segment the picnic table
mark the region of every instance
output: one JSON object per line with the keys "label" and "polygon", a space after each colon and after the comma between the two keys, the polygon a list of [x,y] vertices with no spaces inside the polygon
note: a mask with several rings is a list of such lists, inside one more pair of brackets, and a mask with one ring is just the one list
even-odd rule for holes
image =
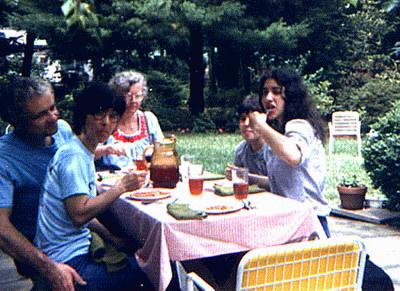
{"label": "picnic table", "polygon": [[[159,191],[162,199],[140,199],[129,193],[123,195],[110,207],[112,212],[126,233],[140,241],[141,246],[135,253],[138,262],[156,289],[161,290],[166,290],[172,278],[172,273],[171,261],[183,261],[210,257],[247,251],[251,249],[307,240],[311,235],[316,233],[321,237],[326,237],[318,219],[314,212],[303,203],[276,195],[265,191],[249,195],[246,203],[250,202],[251,207],[245,207],[242,201],[234,199],[233,195],[219,196],[214,193],[213,188],[216,180],[205,181],[203,193],[197,196],[190,194],[187,183],[179,182],[175,189],[152,189]],[[177,219],[168,213],[167,206],[173,204],[187,205],[192,208],[209,214],[205,217],[195,217],[198,219]],[[142,188],[138,193],[144,193]]]}

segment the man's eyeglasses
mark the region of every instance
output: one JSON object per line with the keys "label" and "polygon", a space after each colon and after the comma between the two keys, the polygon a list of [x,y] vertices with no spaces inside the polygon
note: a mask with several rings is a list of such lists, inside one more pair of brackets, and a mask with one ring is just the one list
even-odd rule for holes
{"label": "man's eyeglasses", "polygon": [[274,86],[270,88],[270,89],[266,87],[264,87],[263,96],[269,95],[267,94],[270,92],[275,95],[277,95],[282,94],[282,93],[284,89],[284,87],[282,86]]}
{"label": "man's eyeglasses", "polygon": [[102,121],[108,116],[110,122],[113,123],[117,122],[118,121],[120,117],[119,116],[115,111],[101,111],[93,115],[96,120],[98,121]]}

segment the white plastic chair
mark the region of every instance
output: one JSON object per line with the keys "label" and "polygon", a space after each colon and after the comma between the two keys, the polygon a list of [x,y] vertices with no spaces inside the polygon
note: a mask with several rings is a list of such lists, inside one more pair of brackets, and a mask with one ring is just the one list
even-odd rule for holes
{"label": "white plastic chair", "polygon": [[332,114],[332,121],[328,123],[329,129],[329,155],[334,151],[334,137],[348,137],[355,138],[357,142],[357,149],[358,157],[361,157],[361,123],[359,119],[359,115],[358,112],[352,111],[337,111]]}
{"label": "white plastic chair", "polygon": [[7,134],[13,131],[14,129],[12,125],[10,124],[8,124],[6,128],[5,129],[4,135],[5,134]]}
{"label": "white plastic chair", "polygon": [[[358,237],[339,237],[322,240],[309,241],[278,246],[250,250],[240,261],[237,272],[236,285],[236,291],[243,290],[337,290],[361,290],[366,258],[366,253],[364,245]],[[180,285],[182,291],[192,291],[195,284],[200,290],[215,290],[194,273],[183,274],[185,282]]]}

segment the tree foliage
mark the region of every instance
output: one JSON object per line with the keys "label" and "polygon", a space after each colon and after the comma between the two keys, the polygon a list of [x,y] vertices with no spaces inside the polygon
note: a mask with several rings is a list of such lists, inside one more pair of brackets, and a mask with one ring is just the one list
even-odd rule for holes
{"label": "tree foliage", "polygon": [[[0,21],[3,25],[29,31],[33,36],[47,39],[50,55],[54,59],[60,59],[65,68],[72,65],[75,70],[90,60],[96,79],[107,81],[116,71],[135,69],[153,76],[158,80],[164,80],[169,76],[171,82],[153,82],[163,90],[154,90],[165,103],[160,102],[160,111],[172,113],[166,109],[176,104],[196,115],[205,111],[220,112],[226,108],[233,111],[244,95],[256,91],[257,77],[263,69],[284,64],[294,65],[306,77],[311,92],[325,118],[329,119],[330,112],[340,109],[354,109],[360,111],[367,124],[382,110],[372,110],[370,99],[373,94],[366,94],[368,90],[379,93],[379,88],[391,88],[383,99],[397,98],[394,92],[395,88],[378,76],[397,71],[396,60],[396,43],[400,29],[396,7],[398,1],[378,1],[314,0],[308,1],[244,0],[106,0],[102,1],[88,0],[75,1],[27,0],[11,1],[2,0],[1,4]],[[216,125],[221,126],[221,120],[215,120]],[[390,107],[390,102],[384,101],[385,106]],[[388,4],[392,4],[389,14]]]}
{"label": "tree foliage", "polygon": [[393,109],[387,113],[384,117],[380,118],[377,123],[372,126],[375,131],[368,138],[366,143],[363,148],[363,155],[365,159],[365,167],[375,187],[380,188],[387,197],[388,199],[388,207],[394,210],[400,210],[400,162],[399,158],[400,154],[400,146],[399,142],[400,136],[400,102],[397,102]]}

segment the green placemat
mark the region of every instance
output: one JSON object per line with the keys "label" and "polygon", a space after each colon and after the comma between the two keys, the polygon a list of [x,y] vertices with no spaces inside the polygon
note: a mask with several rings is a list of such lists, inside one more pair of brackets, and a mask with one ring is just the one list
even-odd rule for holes
{"label": "green placemat", "polygon": [[207,214],[204,212],[191,209],[188,204],[172,203],[171,203],[167,205],[167,212],[176,219],[178,220],[197,219],[202,219],[207,217]]}
{"label": "green placemat", "polygon": [[[214,193],[221,196],[229,196],[234,194],[233,191],[233,186],[228,185],[224,185],[214,184],[213,189],[214,187]],[[249,194],[257,193],[266,191],[265,189],[261,188],[257,185],[250,185],[249,188]]]}
{"label": "green placemat", "polygon": [[214,180],[223,179],[226,177],[223,175],[214,173],[206,171],[203,174],[203,179],[206,180]]}

